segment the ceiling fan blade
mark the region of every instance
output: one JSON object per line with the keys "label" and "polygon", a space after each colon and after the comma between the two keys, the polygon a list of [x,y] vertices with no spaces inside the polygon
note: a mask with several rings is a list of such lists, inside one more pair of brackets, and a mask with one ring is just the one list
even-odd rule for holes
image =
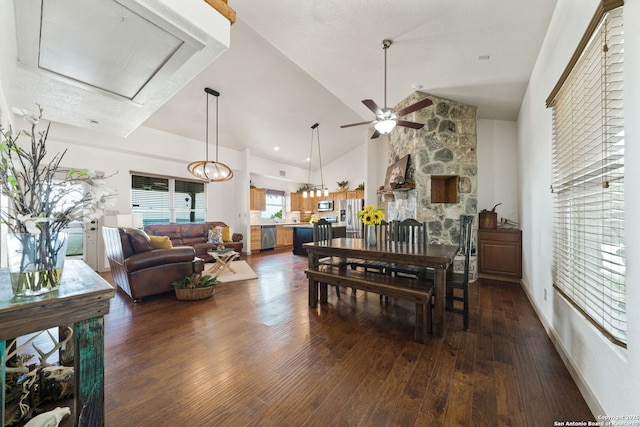
{"label": "ceiling fan blade", "polygon": [[405,115],[421,109],[431,105],[434,103],[431,99],[426,98],[413,104],[397,112],[398,116],[401,117]]}
{"label": "ceiling fan blade", "polygon": [[356,126],[368,124],[372,123],[372,121],[369,121],[365,122],[353,123],[351,124],[341,125],[340,128],[344,128]]}
{"label": "ceiling fan blade", "polygon": [[366,100],[362,100],[362,103],[370,109],[376,116],[382,114],[381,110],[373,100],[369,99],[364,99]]}
{"label": "ceiling fan blade", "polygon": [[373,139],[377,138],[381,135],[377,130],[372,134],[371,139]]}
{"label": "ceiling fan blade", "polygon": [[424,127],[424,124],[420,123],[413,122],[401,120],[397,120],[396,124],[399,126],[402,126],[411,128],[416,129],[420,129]]}

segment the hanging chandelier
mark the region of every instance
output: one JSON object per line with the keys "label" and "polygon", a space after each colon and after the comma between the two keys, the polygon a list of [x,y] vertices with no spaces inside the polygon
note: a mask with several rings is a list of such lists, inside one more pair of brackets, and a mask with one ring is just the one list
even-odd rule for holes
{"label": "hanging chandelier", "polygon": [[[220,93],[210,88],[203,89],[207,93],[206,102],[206,153],[205,160],[191,162],[187,167],[190,173],[199,179],[208,182],[222,182],[230,180],[233,176],[233,171],[225,164],[218,161],[218,101]],[[209,95],[216,96],[216,150],[215,161],[209,161]]]}
{"label": "hanging chandelier", "polygon": [[[314,197],[321,197],[323,194],[325,197],[329,195],[328,189],[324,187],[323,173],[323,169],[322,165],[320,144],[319,129],[319,125],[320,124],[316,123],[310,127],[312,128],[311,136],[310,153],[309,160],[308,181],[307,188],[303,192],[303,198]],[[318,155],[320,168],[321,182],[320,187],[314,186],[310,184],[311,166],[311,162],[313,149],[314,137],[314,129],[317,137]]]}

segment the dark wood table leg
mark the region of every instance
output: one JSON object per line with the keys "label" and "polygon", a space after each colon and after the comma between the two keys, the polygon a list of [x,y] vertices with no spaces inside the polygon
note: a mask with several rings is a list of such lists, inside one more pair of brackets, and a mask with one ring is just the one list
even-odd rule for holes
{"label": "dark wood table leg", "polygon": [[309,277],[309,282],[308,287],[309,285],[308,293],[309,303],[309,307],[315,308],[317,306],[318,298],[318,283],[317,281],[310,278]]}
{"label": "dark wood table leg", "polygon": [[443,336],[444,330],[445,298],[446,299],[445,289],[446,271],[446,267],[442,266],[435,269],[435,286],[434,290],[435,294],[435,303],[433,313],[433,334],[437,336]]}
{"label": "dark wood table leg", "polygon": [[426,334],[428,330],[428,321],[427,316],[429,312],[424,305],[429,303],[428,300],[425,304],[416,302],[415,305],[415,341],[419,343],[425,343],[426,338]]}
{"label": "dark wood table leg", "polygon": [[320,301],[321,303],[325,303],[328,302],[328,287],[327,283],[321,283],[319,284],[320,290]]}
{"label": "dark wood table leg", "polygon": [[[309,302],[309,307],[315,308],[317,306],[318,298],[318,282],[310,278],[309,281],[309,290],[308,288],[309,296],[308,294]],[[319,261],[318,255],[310,252],[308,254],[308,270],[314,271],[318,269]]]}

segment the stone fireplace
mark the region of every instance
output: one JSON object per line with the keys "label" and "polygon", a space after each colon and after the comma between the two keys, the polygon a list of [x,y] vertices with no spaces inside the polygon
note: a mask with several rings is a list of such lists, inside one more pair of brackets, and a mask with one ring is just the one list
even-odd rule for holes
{"label": "stone fireplace", "polygon": [[[433,105],[406,116],[405,120],[425,123],[424,129],[416,130],[400,126],[392,132],[390,139],[388,165],[392,164],[408,154],[410,155],[406,178],[415,182],[415,189],[407,191],[395,191],[391,194],[380,194],[380,205],[386,205],[388,220],[412,218],[427,222],[429,242],[450,243],[458,244],[460,240],[460,219],[462,214],[477,217],[477,114],[476,107],[420,92],[415,92],[397,105],[398,110],[427,97],[433,100]],[[476,270],[474,265],[472,271]]]}

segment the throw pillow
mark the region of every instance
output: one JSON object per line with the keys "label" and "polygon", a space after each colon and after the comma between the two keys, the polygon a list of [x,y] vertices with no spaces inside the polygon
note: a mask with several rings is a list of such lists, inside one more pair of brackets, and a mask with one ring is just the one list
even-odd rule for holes
{"label": "throw pillow", "polygon": [[125,232],[129,237],[130,243],[136,253],[140,253],[145,252],[152,250],[152,247],[150,242],[150,238],[144,231],[132,228],[124,228]]}
{"label": "throw pillow", "polygon": [[155,236],[151,235],[153,236],[149,236],[153,249],[168,249],[173,247],[171,241],[168,236]]}
{"label": "throw pillow", "polygon": [[219,228],[213,228],[209,230],[208,237],[208,243],[211,244],[215,245],[223,243],[222,238],[222,230]]}
{"label": "throw pillow", "polygon": [[222,229],[222,240],[223,242],[227,242],[231,240],[230,233],[230,228],[231,227],[227,226]]}

